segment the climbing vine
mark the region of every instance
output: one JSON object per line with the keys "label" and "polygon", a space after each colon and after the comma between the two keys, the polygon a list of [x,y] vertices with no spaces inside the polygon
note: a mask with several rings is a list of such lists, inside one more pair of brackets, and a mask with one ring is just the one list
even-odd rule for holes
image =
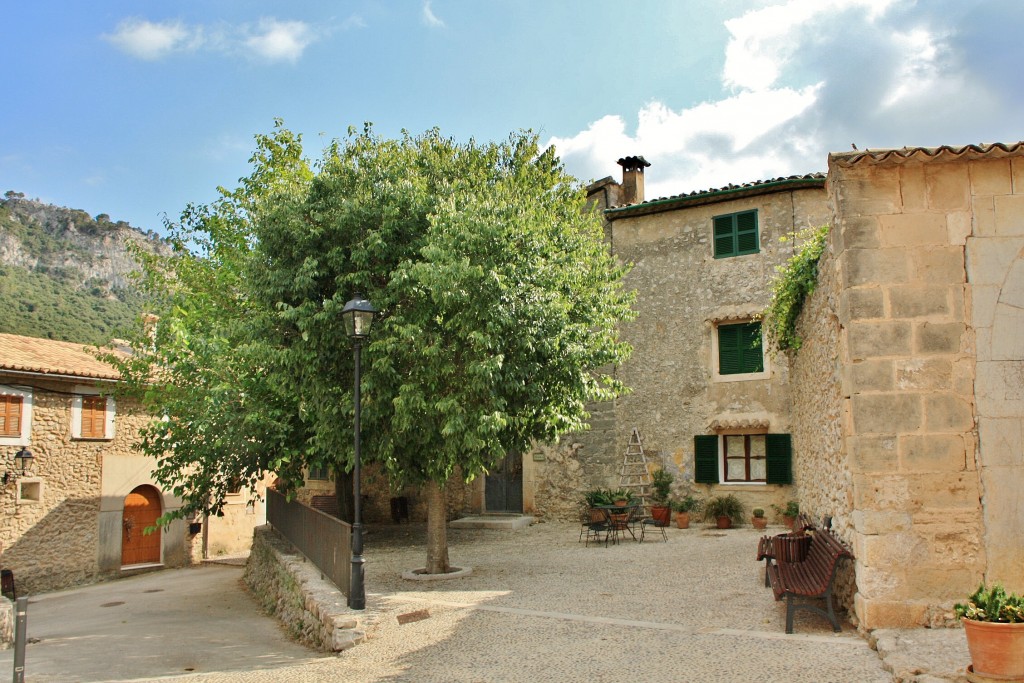
{"label": "climbing vine", "polygon": [[806,299],[814,290],[817,283],[818,263],[825,247],[829,226],[825,225],[815,228],[810,227],[783,237],[781,241],[797,240],[803,243],[785,265],[776,267],[777,275],[772,284],[772,299],[763,315],[763,329],[772,346],[782,350],[798,350],[803,342],[795,330],[797,320]]}

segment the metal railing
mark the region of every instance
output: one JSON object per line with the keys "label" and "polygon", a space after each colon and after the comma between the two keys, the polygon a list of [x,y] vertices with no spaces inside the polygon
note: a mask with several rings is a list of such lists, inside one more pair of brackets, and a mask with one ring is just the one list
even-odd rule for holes
{"label": "metal railing", "polygon": [[267,489],[267,521],[277,530],[297,549],[301,552],[330,580],[347,596],[349,590],[351,566],[351,526],[347,523],[296,501],[288,502],[284,495],[272,489]]}

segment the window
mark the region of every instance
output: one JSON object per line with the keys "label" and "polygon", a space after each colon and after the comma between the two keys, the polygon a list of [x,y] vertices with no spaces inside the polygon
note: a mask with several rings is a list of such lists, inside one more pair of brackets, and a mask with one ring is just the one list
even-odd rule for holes
{"label": "window", "polygon": [[7,446],[28,446],[30,437],[33,399],[31,391],[17,389],[6,386],[0,386],[0,445]]}
{"label": "window", "polygon": [[756,253],[759,252],[759,242],[756,210],[713,217],[714,255],[715,259]]}
{"label": "window", "polygon": [[0,397],[0,436],[9,437],[15,437],[20,436],[21,432],[22,410],[23,398],[20,396],[11,396],[5,395]]}
{"label": "window", "polygon": [[792,456],[791,437],[787,434],[724,434],[720,435],[695,435],[695,482],[700,483],[749,483],[792,484]]}
{"label": "window", "polygon": [[324,481],[329,480],[329,471],[327,467],[309,466],[307,480],[315,480]]}
{"label": "window", "polygon": [[761,341],[761,322],[747,322],[739,324],[717,325],[717,370],[719,375],[743,375],[764,372],[764,358]]}
{"label": "window", "polygon": [[81,434],[82,438],[104,438],[106,435],[105,431],[106,417],[106,398],[99,396],[82,397],[81,420]]}
{"label": "window", "polygon": [[72,404],[72,438],[85,439],[100,439],[109,440],[114,438],[114,418],[115,408],[114,399],[93,393],[83,393],[89,390],[80,387],[78,390],[84,394],[76,395]]}

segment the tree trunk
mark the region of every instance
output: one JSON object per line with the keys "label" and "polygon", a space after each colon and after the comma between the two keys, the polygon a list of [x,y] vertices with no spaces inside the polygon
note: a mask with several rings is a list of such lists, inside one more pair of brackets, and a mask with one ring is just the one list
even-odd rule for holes
{"label": "tree trunk", "polygon": [[444,486],[432,481],[425,485],[427,501],[427,555],[426,574],[440,574],[447,573],[450,567],[448,555],[447,536],[447,519],[446,498]]}
{"label": "tree trunk", "polygon": [[335,485],[335,494],[337,502],[339,518],[347,523],[352,524],[354,520],[353,477],[351,472],[346,473],[335,469],[334,475]]}

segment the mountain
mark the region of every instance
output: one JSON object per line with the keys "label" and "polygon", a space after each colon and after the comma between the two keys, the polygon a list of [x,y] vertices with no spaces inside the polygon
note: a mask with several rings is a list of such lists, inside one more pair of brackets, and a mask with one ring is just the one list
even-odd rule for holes
{"label": "mountain", "polygon": [[171,248],[153,232],[144,233],[123,221],[112,222],[105,213],[92,217],[84,211],[51,205],[25,198],[20,192],[8,191],[0,203],[0,332],[99,345],[125,333],[145,307],[142,298],[132,285],[130,273],[138,267],[128,250],[131,242],[151,252],[167,254]]}

